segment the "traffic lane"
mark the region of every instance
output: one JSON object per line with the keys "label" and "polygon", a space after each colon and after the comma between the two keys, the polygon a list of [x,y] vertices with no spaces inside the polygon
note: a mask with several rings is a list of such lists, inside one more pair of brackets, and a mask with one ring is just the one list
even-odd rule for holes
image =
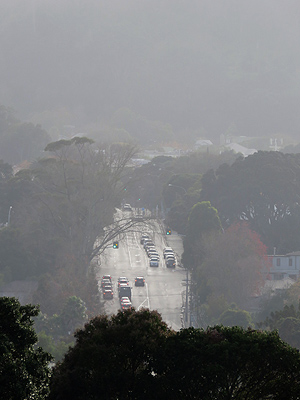
{"label": "traffic lane", "polygon": [[162,268],[154,274],[149,274],[147,280],[151,309],[156,310],[161,314],[164,321],[171,327],[176,330],[181,329],[181,316],[182,298],[184,290],[182,284],[184,276],[183,270]]}
{"label": "traffic lane", "polygon": [[[119,249],[107,249],[102,263],[101,272],[111,274],[116,283],[119,276],[126,276],[130,281],[132,288],[132,304],[137,309],[144,307],[157,310],[161,313],[163,319],[167,324],[175,329],[181,329],[180,317],[182,302],[182,289],[181,282],[184,277],[184,272],[180,269],[166,269],[162,254],[162,250],[165,245],[164,237],[157,232],[153,235],[155,244],[161,257],[160,266],[157,268],[149,266],[149,259],[146,254],[143,247],[140,243],[140,238],[141,232],[127,233],[124,238],[120,243]],[[104,301],[104,306],[106,314],[115,314],[120,308],[117,286],[115,282],[115,298],[111,300]],[[146,287],[134,287],[134,278],[139,275],[146,278]]]}
{"label": "traffic lane", "polygon": [[[159,267],[150,267],[148,258],[143,252],[139,254],[140,264],[131,262],[126,258],[126,252],[120,257],[117,256],[119,250],[111,251],[107,254],[105,267],[101,268],[102,274],[111,274],[114,287],[114,299],[104,301],[105,312],[110,315],[115,313],[120,309],[120,305],[118,295],[118,291],[117,280],[119,276],[126,276],[129,280],[132,291],[132,304],[137,310],[146,307],[152,310],[158,310],[166,322],[175,329],[180,329],[180,315],[182,303],[182,281],[184,278],[184,271],[177,269],[167,269],[162,260]],[[144,276],[146,283],[144,287],[136,287],[134,280],[136,276]],[[114,266],[113,272],[110,266],[112,262]],[[108,260],[111,255],[111,261]]]}

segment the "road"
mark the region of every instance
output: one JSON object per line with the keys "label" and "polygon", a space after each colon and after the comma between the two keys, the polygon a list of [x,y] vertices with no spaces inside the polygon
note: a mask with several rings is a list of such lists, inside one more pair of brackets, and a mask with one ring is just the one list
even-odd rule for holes
{"label": "road", "polygon": [[[179,237],[176,240],[175,236],[167,238],[161,231],[157,223],[151,230],[146,225],[139,228],[134,232],[127,233],[119,242],[119,249],[110,248],[105,250],[101,257],[101,264],[99,268],[99,277],[105,274],[110,274],[113,280],[115,296],[113,300],[103,300],[105,312],[109,315],[115,314],[120,308],[119,300],[117,294],[117,280],[119,276],[125,276],[129,279],[132,290],[132,304],[136,310],[146,307],[152,310],[156,310],[161,314],[163,319],[172,329],[177,330],[182,329],[182,317],[181,313],[183,301],[185,294],[185,287],[181,285],[186,273],[182,268],[168,269],[164,264],[162,251],[165,246],[177,243],[177,248],[181,241]],[[147,231],[152,237],[160,256],[160,264],[158,268],[149,266],[149,259],[140,243],[141,231]],[[144,276],[145,280],[145,287],[134,287],[134,280],[136,276]]]}

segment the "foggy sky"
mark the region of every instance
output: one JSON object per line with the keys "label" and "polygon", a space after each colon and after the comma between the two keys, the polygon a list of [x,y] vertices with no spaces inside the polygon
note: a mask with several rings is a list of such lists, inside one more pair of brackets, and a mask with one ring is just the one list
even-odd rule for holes
{"label": "foggy sky", "polygon": [[299,128],[300,72],[299,42],[300,38],[300,5],[298,1],[258,0],[205,0],[192,1],[174,0],[163,1],[117,0],[58,0],[1,0],[0,70],[1,74],[0,103],[15,108],[19,117],[41,123],[47,130],[54,124],[73,124],[83,129],[91,123],[106,124],[120,108],[125,107],[149,120],[169,123],[175,131],[195,130],[208,138],[215,138],[232,127],[241,135],[259,136],[278,134],[298,137]]}

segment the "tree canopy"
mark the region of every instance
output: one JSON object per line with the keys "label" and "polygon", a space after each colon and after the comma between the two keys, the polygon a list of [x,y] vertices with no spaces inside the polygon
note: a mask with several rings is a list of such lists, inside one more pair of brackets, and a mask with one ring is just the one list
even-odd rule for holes
{"label": "tree canopy", "polygon": [[[227,229],[222,233],[211,235],[204,239],[201,249],[196,247],[195,253],[200,252],[200,262],[195,265],[192,276],[194,284],[193,289],[194,294],[199,301],[199,308],[197,312],[201,314],[201,311],[205,305],[208,305],[207,315],[209,323],[220,316],[220,314],[226,310],[232,302],[236,303],[238,307],[242,309],[246,306],[251,296],[258,295],[266,280],[268,273],[268,265],[266,248],[261,241],[258,235],[248,227],[246,223],[236,223]],[[203,251],[204,248],[204,258],[202,257]]]}
{"label": "tree canopy", "polygon": [[210,201],[213,206],[217,208],[224,227],[228,226],[234,222],[243,220],[248,222],[251,228],[261,235],[261,239],[267,246],[270,253],[275,246],[278,252],[282,254],[300,249],[300,195],[300,154],[285,154],[277,152],[265,152],[261,151],[250,156],[236,160],[231,166],[224,164],[215,171],[208,170],[202,179],[202,186],[201,199]]}
{"label": "tree canopy", "polygon": [[75,334],[76,344],[68,352],[62,362],[56,365],[51,384],[50,400],[69,399],[75,400],[110,399],[189,399],[200,398],[204,400],[221,399],[249,400],[266,399],[298,399],[300,379],[300,352],[281,341],[277,332],[265,332],[237,327],[230,328],[221,326],[211,327],[205,330],[190,328],[177,332],[169,330],[157,312],[146,310],[137,311],[130,310],[111,317],[99,316],[93,319]]}
{"label": "tree canopy", "polygon": [[150,399],[153,394],[153,389],[152,385],[155,381],[155,375],[152,368],[152,362],[155,351],[160,348],[165,339],[171,332],[156,311],[143,310],[139,312],[131,311],[120,312],[110,318],[103,316],[96,317],[86,324],[84,329],[77,331],[75,335],[76,341],[75,346],[69,350],[62,362],[56,365],[51,385],[50,400],[59,399],[71,400],[82,399],[95,399],[100,397],[104,399],[115,399],[119,398],[126,399]]}
{"label": "tree canopy", "polygon": [[184,264],[187,267],[191,269],[195,267],[201,263],[205,256],[204,241],[209,236],[222,230],[221,222],[218,215],[218,211],[213,207],[211,205],[209,201],[205,202],[197,202],[192,208],[189,214],[187,228],[187,233],[183,243],[184,245],[184,252],[182,256],[182,260]]}
{"label": "tree canopy", "polygon": [[50,370],[49,363],[52,357],[40,348],[33,348],[37,341],[37,336],[33,327],[33,317],[37,316],[39,311],[38,307],[31,305],[21,306],[19,301],[15,298],[1,297],[0,300],[0,395],[1,399],[35,399],[40,400],[45,399],[49,391]]}

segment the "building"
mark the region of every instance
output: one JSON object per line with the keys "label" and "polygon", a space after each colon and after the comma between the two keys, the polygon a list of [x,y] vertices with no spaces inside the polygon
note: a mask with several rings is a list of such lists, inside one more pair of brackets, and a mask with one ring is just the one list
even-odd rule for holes
{"label": "building", "polygon": [[295,280],[299,279],[300,273],[300,251],[295,252],[284,255],[273,255],[268,257],[270,264],[270,280],[280,280],[288,278]]}

